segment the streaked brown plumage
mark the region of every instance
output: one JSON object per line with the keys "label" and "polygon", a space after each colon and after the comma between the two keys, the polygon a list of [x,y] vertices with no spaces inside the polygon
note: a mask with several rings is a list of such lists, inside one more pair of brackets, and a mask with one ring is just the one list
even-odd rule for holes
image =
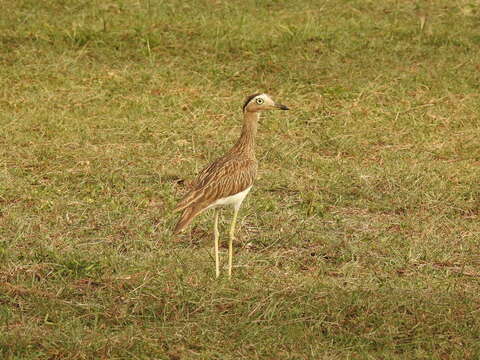
{"label": "streaked brown plumage", "polygon": [[[259,115],[259,111],[276,108],[286,110],[286,106],[274,103],[267,94],[253,94],[247,98],[243,106],[244,120],[242,131],[240,137],[234,146],[224,155],[202,170],[193,183],[192,188],[177,205],[174,211],[183,211],[174,231],[176,235],[188,226],[197,215],[210,208],[230,204],[234,206],[235,213],[230,234],[230,242],[229,251],[230,255],[229,268],[229,274],[231,274],[231,245],[237,212],[244,198],[253,184],[257,171],[257,162],[254,150]],[[215,220],[216,260],[217,278],[219,274],[218,265],[218,246],[217,213]]]}
{"label": "streaked brown plumage", "polygon": [[216,200],[234,195],[243,191],[247,188],[253,185],[257,170],[257,162],[254,152],[254,138],[258,121],[250,116],[246,118],[240,139],[232,149],[223,156],[202,170],[194,182],[192,190],[179,202],[174,211],[183,211],[182,215],[174,230],[175,234],[181,232],[185,227],[189,225],[193,218],[213,204]]}

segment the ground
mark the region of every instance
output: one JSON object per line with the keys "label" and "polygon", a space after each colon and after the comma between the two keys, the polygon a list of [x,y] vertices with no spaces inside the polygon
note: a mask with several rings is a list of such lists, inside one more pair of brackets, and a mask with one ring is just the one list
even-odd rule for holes
{"label": "ground", "polygon": [[[3,1],[0,25],[0,357],[7,359],[480,359],[480,146],[480,67],[479,4],[475,1],[363,1],[272,1],[158,1],[21,0]],[[233,279],[214,277],[212,213],[201,215],[181,238],[170,234],[178,216],[171,211],[198,170],[227,150],[235,142],[241,127],[241,103],[248,94],[267,91],[274,99],[291,107],[292,111],[265,113],[259,127],[257,155],[260,163],[259,178],[239,214]],[[227,229],[232,212],[222,213],[222,262],[226,264]]]}

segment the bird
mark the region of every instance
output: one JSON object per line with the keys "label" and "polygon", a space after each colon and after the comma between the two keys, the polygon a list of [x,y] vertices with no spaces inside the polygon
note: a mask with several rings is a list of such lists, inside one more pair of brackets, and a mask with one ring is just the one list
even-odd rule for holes
{"label": "bird", "polygon": [[178,203],[173,211],[182,212],[179,220],[174,229],[174,234],[179,234],[190,224],[195,217],[209,209],[214,208],[214,238],[215,260],[215,274],[217,279],[220,275],[219,252],[219,237],[218,222],[219,216],[218,207],[233,206],[233,217],[230,225],[228,255],[228,277],[231,278],[233,257],[233,242],[235,238],[235,230],[238,212],[243,201],[250,191],[256,177],[258,164],[255,155],[255,139],[261,111],[274,109],[289,110],[288,106],[275,102],[267,93],[256,93],[247,97],[243,104],[243,125],[239,139],[229,151],[201,171],[191,185],[191,189]]}

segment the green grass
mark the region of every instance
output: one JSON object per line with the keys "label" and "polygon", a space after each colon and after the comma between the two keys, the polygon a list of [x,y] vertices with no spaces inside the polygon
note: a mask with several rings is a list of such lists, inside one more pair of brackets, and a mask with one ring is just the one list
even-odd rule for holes
{"label": "green grass", "polygon": [[[480,10],[477,1],[271,1],[155,1],[22,0],[1,2],[0,42],[0,358],[9,359],[480,359],[480,145],[480,37],[478,33]],[[266,91],[293,110],[265,114],[261,120],[257,152],[260,163],[259,179],[240,213],[233,280],[214,280],[212,214],[200,216],[182,239],[173,239],[170,232],[177,215],[170,212],[197,171],[231,146],[240,131],[242,98],[255,91]],[[223,230],[222,260],[225,265],[226,234]],[[232,214],[225,211],[222,226],[224,231]]]}

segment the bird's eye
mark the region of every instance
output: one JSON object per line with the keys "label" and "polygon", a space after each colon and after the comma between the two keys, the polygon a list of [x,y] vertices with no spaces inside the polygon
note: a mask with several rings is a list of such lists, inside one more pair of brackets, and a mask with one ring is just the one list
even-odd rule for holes
{"label": "bird's eye", "polygon": [[265,101],[261,98],[257,98],[255,101],[258,105],[262,105],[264,102]]}

